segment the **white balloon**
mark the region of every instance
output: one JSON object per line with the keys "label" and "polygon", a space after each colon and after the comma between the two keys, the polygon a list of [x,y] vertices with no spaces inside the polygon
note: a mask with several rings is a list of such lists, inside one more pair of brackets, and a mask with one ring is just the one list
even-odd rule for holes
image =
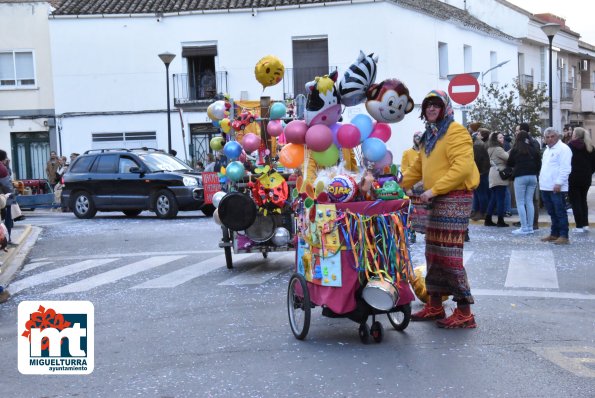
{"label": "white balloon", "polygon": [[218,225],[222,225],[222,223],[219,216],[218,212],[218,208],[214,210],[213,217],[214,222]]}
{"label": "white balloon", "polygon": [[212,202],[213,206],[218,207],[221,200],[226,194],[226,193],[222,191],[217,191],[213,196]]}
{"label": "white balloon", "polygon": [[287,229],[282,227],[279,227],[275,229],[274,234],[272,238],[272,242],[277,246],[282,246],[287,245],[290,241],[290,233]]}
{"label": "white balloon", "polygon": [[212,104],[212,112],[215,117],[221,120],[221,119],[225,118],[225,109],[226,111],[225,105],[225,101],[221,100],[217,101]]}

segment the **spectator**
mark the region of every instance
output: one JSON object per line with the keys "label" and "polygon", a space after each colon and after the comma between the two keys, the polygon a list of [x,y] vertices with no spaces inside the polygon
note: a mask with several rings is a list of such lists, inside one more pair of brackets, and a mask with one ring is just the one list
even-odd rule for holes
{"label": "spectator", "polygon": [[204,163],[202,161],[198,161],[196,162],[195,171],[199,172],[203,172],[205,169]]}
{"label": "spectator", "polygon": [[205,172],[211,172],[215,171],[215,164],[216,164],[214,155],[210,153],[208,155],[207,153],[206,165],[204,169]]}
{"label": "spectator", "polygon": [[490,196],[489,187],[489,176],[490,164],[489,155],[487,151],[486,145],[490,132],[487,128],[479,128],[478,132],[475,134],[473,148],[474,156],[474,160],[480,174],[480,182],[478,187],[474,190],[473,203],[473,209],[471,219],[475,221],[485,219]]}
{"label": "spectator", "polygon": [[539,177],[541,191],[543,202],[551,218],[551,231],[549,235],[540,240],[544,242],[551,242],[558,245],[569,244],[568,232],[569,230],[567,212],[565,206],[565,195],[568,191],[568,181],[571,168],[572,152],[568,146],[561,141],[561,134],[552,127],[548,127],[544,133],[544,139],[547,146],[542,158],[542,165]]}
{"label": "spectator", "polygon": [[8,244],[12,244],[11,237],[11,232],[14,225],[11,209],[12,204],[16,203],[14,196],[14,189],[10,173],[6,166],[6,160],[8,159],[6,151],[0,149],[0,193],[8,195],[6,205],[4,209],[2,209],[1,214],[5,226],[7,230],[7,235]]}
{"label": "spectator", "polygon": [[[509,227],[504,221],[506,189],[508,185],[508,181],[504,180],[500,177],[499,171],[504,169],[509,156],[504,150],[503,146],[504,142],[504,138],[502,134],[497,132],[491,132],[488,142],[488,151],[491,167],[489,173],[490,198],[486,214],[484,225],[486,226]],[[495,206],[499,220],[494,224],[492,220],[492,216]]]}
{"label": "spectator", "polygon": [[413,165],[418,155],[419,151],[419,145],[422,133],[418,131],[414,133],[413,138],[413,146],[403,152],[401,163],[401,172],[404,173],[409,167]]}
{"label": "spectator", "polygon": [[50,158],[46,164],[46,172],[49,182],[52,187],[56,184],[57,180],[57,173],[60,167],[60,162],[55,151],[50,151]]}
{"label": "spectator", "polygon": [[573,130],[572,138],[568,144],[572,153],[571,168],[571,172],[569,176],[569,188],[568,195],[572,208],[576,226],[573,230],[574,233],[581,233],[588,232],[589,228],[587,198],[587,194],[591,185],[592,175],[595,171],[595,153],[589,132],[582,128],[578,127]]}
{"label": "spectator", "polygon": [[70,159],[70,163],[71,165],[74,161],[79,155],[79,153],[73,152],[72,154],[71,152]]}

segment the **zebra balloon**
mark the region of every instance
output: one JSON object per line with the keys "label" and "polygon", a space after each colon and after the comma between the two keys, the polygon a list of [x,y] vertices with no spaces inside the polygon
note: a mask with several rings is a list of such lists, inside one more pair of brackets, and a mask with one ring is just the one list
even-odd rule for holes
{"label": "zebra balloon", "polygon": [[341,99],[341,103],[346,106],[354,106],[366,101],[366,92],[376,80],[376,64],[379,58],[372,53],[366,56],[360,49],[360,53],[355,63],[353,63],[345,73],[339,84],[339,92]]}

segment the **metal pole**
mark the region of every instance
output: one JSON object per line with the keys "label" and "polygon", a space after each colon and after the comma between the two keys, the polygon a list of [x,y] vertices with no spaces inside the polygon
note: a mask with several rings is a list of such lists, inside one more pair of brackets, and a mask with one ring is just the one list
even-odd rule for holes
{"label": "metal pole", "polygon": [[553,109],[552,86],[552,44],[554,36],[553,35],[549,36],[548,35],[549,43],[549,127],[553,127]]}
{"label": "metal pole", "polygon": [[170,106],[169,85],[169,72],[168,74],[169,64],[167,63],[165,64],[166,68],[166,79],[167,101],[167,112],[168,134],[168,153],[172,154],[171,153],[172,149],[171,136],[171,129],[170,110]]}

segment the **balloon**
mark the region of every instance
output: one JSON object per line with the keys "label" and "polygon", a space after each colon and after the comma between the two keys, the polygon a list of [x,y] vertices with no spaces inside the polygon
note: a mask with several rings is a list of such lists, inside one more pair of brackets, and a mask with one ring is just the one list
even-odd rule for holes
{"label": "balloon", "polygon": [[274,245],[277,246],[283,246],[288,244],[290,240],[290,234],[288,230],[286,228],[282,227],[278,227],[274,230],[274,234],[272,238],[271,238]]}
{"label": "balloon", "polygon": [[338,130],[342,125],[343,124],[338,122],[329,126],[330,129],[332,134],[333,139],[333,143],[338,147],[341,147],[340,143],[338,142],[337,137]]}
{"label": "balloon", "polygon": [[267,125],[267,131],[269,135],[273,137],[277,137],[281,135],[283,132],[283,128],[282,123],[278,120],[270,120]]}
{"label": "balloon", "polygon": [[225,145],[223,149],[224,154],[229,158],[232,159],[237,159],[241,155],[242,149],[241,145],[236,141],[230,141],[225,144]]}
{"label": "balloon", "polygon": [[355,148],[360,144],[361,140],[361,134],[359,130],[355,125],[351,124],[343,124],[338,130],[337,135],[337,139],[341,147],[349,149]]}
{"label": "balloon", "polygon": [[341,115],[341,106],[339,100],[339,96],[335,84],[339,73],[336,70],[329,75],[325,75],[321,77],[316,77],[315,80],[306,83],[306,90],[308,93],[304,117],[307,125],[310,126],[318,124],[324,124],[328,126],[338,122]]}
{"label": "balloon", "polygon": [[222,225],[222,223],[219,216],[218,212],[218,208],[216,208],[212,215],[214,222],[218,225]]}
{"label": "balloon", "polygon": [[272,86],[277,84],[281,81],[284,76],[285,69],[282,61],[278,58],[272,55],[268,55],[259,60],[256,65],[254,71],[257,81],[263,85],[263,89],[267,87]]}
{"label": "balloon", "polygon": [[224,118],[219,122],[219,126],[223,132],[227,134],[231,129],[231,122],[229,118]]}
{"label": "balloon", "polygon": [[284,131],[287,142],[297,144],[304,144],[305,142],[306,133],[308,129],[306,122],[302,120],[296,120],[289,122]]}
{"label": "balloon", "polygon": [[213,110],[212,112],[218,121],[219,120],[223,119],[225,116],[226,106],[225,101],[221,100],[218,100],[211,104]]}
{"label": "balloon", "polygon": [[390,138],[392,133],[391,128],[388,124],[379,122],[374,125],[372,132],[369,137],[378,138],[382,140],[383,142],[387,142]]}
{"label": "balloon", "polygon": [[[382,172],[385,167],[390,166],[392,165],[393,159],[393,155],[391,151],[387,150],[384,156],[381,160],[376,162],[374,166],[377,171]],[[374,138],[376,137],[371,137]]]}
{"label": "balloon", "polygon": [[286,107],[284,103],[280,102],[276,102],[271,106],[270,111],[270,119],[280,119],[286,115]]}
{"label": "balloon", "polygon": [[376,64],[379,58],[372,53],[366,56],[361,49],[359,55],[355,63],[350,66],[339,83],[339,92],[341,96],[341,103],[346,106],[353,106],[362,103],[366,100],[366,93],[369,87],[374,83],[376,76]]}
{"label": "balloon", "polygon": [[226,192],[222,191],[218,191],[213,195],[212,202],[213,206],[217,208],[218,207],[221,200],[226,194]]}
{"label": "balloon", "polygon": [[337,147],[333,144],[331,144],[328,149],[322,152],[318,152],[312,151],[312,158],[316,161],[318,165],[326,167],[335,165],[339,158],[339,151]]}
{"label": "balloon", "polygon": [[215,151],[219,151],[222,149],[223,149],[225,142],[224,138],[220,136],[216,136],[211,139],[209,144],[212,150],[213,149]]}
{"label": "balloon", "polygon": [[393,123],[400,122],[407,113],[411,112],[414,108],[414,103],[412,98],[410,97],[408,88],[400,80],[394,79],[388,79],[378,84],[373,84],[368,90],[367,95],[366,108],[368,112],[376,121],[386,123]]}
{"label": "balloon", "polygon": [[327,190],[329,197],[332,202],[350,202],[355,196],[357,192],[357,184],[355,180],[350,176],[346,175],[336,175],[327,186]]}
{"label": "balloon", "polygon": [[241,162],[237,161],[236,161],[229,163],[226,168],[226,176],[232,181],[236,182],[238,181],[244,176],[245,172],[244,166]]}
{"label": "balloon", "polygon": [[242,140],[242,146],[245,151],[250,153],[256,150],[260,147],[261,142],[261,138],[256,135],[252,133],[245,134]]}
{"label": "balloon", "polygon": [[314,125],[309,128],[306,133],[305,141],[307,146],[312,150],[318,152],[322,152],[329,148],[330,145],[332,145],[332,134],[328,126],[321,124],[317,125]]}
{"label": "balloon", "polygon": [[305,154],[304,147],[302,144],[291,144],[291,143],[284,146],[281,150],[279,154],[279,160],[281,164],[288,168],[297,168],[303,163]]}
{"label": "balloon", "polygon": [[363,114],[358,114],[352,118],[351,123],[356,126],[359,130],[361,135],[361,142],[367,139],[371,133],[373,128],[373,122],[372,118],[367,115]]}
{"label": "balloon", "polygon": [[376,162],[382,160],[385,155],[387,150],[386,145],[383,141],[378,138],[371,137],[365,140],[362,144],[362,152],[365,158],[372,162]]}

